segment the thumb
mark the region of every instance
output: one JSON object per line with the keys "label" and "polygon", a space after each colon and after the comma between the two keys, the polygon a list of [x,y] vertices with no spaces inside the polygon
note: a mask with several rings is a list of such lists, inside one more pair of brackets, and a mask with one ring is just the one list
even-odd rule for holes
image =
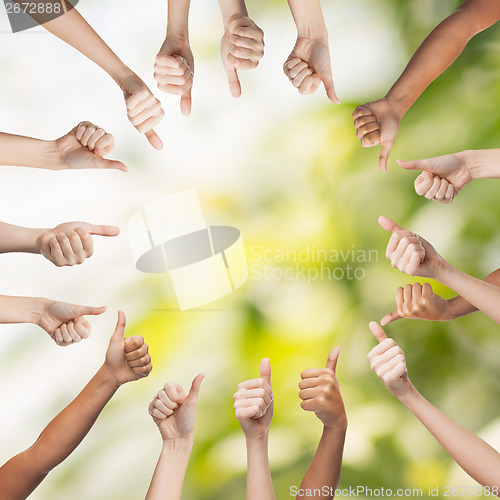
{"label": "thumb", "polygon": [[326,368],[333,370],[335,373],[340,352],[340,348],[338,347],[334,347],[330,352],[327,361]]}
{"label": "thumb", "polygon": [[387,172],[387,164],[389,155],[394,143],[393,141],[383,141],[382,140],[381,145],[379,160],[379,164],[380,168],[383,172]]}
{"label": "thumb", "polygon": [[379,343],[388,338],[381,326],[376,322],[373,321],[369,323],[369,327],[372,333],[378,341]]}
{"label": "thumb", "polygon": [[407,170],[425,170],[433,173],[433,164],[432,159],[423,159],[421,160],[405,161],[397,160],[398,165],[403,168]]}
{"label": "thumb", "polygon": [[107,306],[100,307],[80,306],[77,309],[78,316],[95,315],[99,315],[103,314],[106,310]]}
{"label": "thumb", "polygon": [[197,375],[194,379],[192,383],[190,391],[186,399],[186,400],[190,400],[194,402],[197,402],[199,395],[201,384],[205,376],[204,372],[201,374]]}
{"label": "thumb", "polygon": [[115,330],[112,336],[111,340],[116,342],[124,339],[124,334],[126,322],[126,318],[124,312],[120,310],[119,312],[118,310],[118,318]]}
{"label": "thumb", "polygon": [[263,358],[260,364],[260,374],[261,378],[270,384],[271,384],[271,366],[270,359],[268,358]]}
{"label": "thumb", "polygon": [[120,229],[115,226],[101,225],[96,225],[88,223],[87,222],[86,227],[90,233],[89,234],[109,237],[116,236],[120,233]]}
{"label": "thumb", "polygon": [[157,150],[162,150],[163,148],[163,143],[159,136],[158,136],[154,130],[150,130],[147,132],[145,132],[145,135],[150,144]]}
{"label": "thumb", "polygon": [[231,93],[234,98],[237,98],[241,96],[241,85],[237,74],[237,70],[236,69],[232,67],[227,67],[226,70],[230,89]]}
{"label": "thumb", "polygon": [[324,84],[325,90],[329,99],[336,104],[340,104],[340,101],[337,96],[335,92],[334,84],[333,80],[331,67],[327,67],[329,68],[323,71],[318,75]]}
{"label": "thumb", "polygon": [[396,311],[395,311],[386,315],[381,319],[380,324],[380,325],[384,326],[388,324],[397,320],[401,319],[403,317]]}
{"label": "thumb", "polygon": [[96,157],[94,164],[96,168],[109,169],[117,169],[126,172],[128,171],[127,167],[122,163],[118,161],[114,160],[105,159],[105,158],[98,157],[97,159]]}
{"label": "thumb", "polygon": [[394,232],[404,230],[404,228],[403,228],[396,223],[390,219],[384,216],[381,216],[378,218],[378,222],[381,227],[387,231],[394,233]]}
{"label": "thumb", "polygon": [[186,93],[181,96],[180,104],[181,112],[184,116],[189,116],[191,112],[192,99],[191,96],[191,89],[189,89]]}

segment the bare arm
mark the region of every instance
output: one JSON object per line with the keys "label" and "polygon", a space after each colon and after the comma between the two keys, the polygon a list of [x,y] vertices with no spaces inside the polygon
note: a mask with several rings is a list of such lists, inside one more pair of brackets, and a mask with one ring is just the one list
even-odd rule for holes
{"label": "bare arm", "polygon": [[386,97],[393,105],[401,118],[433,80],[449,67],[463,51],[470,39],[480,32],[488,28],[500,19],[500,3],[487,0],[464,0],[453,14],[448,17],[437,26],[423,42],[413,56],[400,77],[389,91]]}
{"label": "bare arm", "polygon": [[439,442],[461,468],[475,480],[484,486],[491,488],[492,493],[499,496],[500,480],[500,454],[480,438],[463,428],[432,405],[421,396],[409,380],[404,353],[394,340],[387,337],[383,329],[377,323],[372,322],[369,327],[379,343],[368,355],[372,370],[379,376],[391,393],[407,406]]}
{"label": "bare arm", "polygon": [[106,355],[105,363],[74,401],[67,406],[44,430],[33,446],[13,458],[0,468],[0,491],[10,500],[25,500],[50,472],[73,452],[90,430],[103,408],[122,384],[139,379],[148,375],[152,368],[146,345],[141,337],[124,338],[125,316],[120,312],[116,329],[111,339]]}
{"label": "bare arm", "polygon": [[260,378],[246,381],[238,385],[238,390],[233,397],[235,402],[234,406],[236,417],[240,424],[245,435],[247,451],[247,481],[246,500],[275,500],[275,496],[273,486],[268,457],[268,442],[269,430],[273,415],[274,403],[271,382],[271,367],[269,359],[265,358],[260,363]]}
{"label": "bare arm", "polygon": [[[347,426],[347,418],[336,374],[336,367],[340,350],[337,346],[329,354],[326,369],[312,369],[306,370],[301,374],[302,380],[299,385],[300,390],[299,396],[302,400],[301,406],[304,410],[313,412],[322,421],[324,428],[315,456],[304,477],[296,498],[323,498],[332,499],[340,479],[344,444]],[[331,494],[325,495],[325,488]],[[308,492],[314,492],[310,496]],[[320,492],[316,496],[315,492]]]}
{"label": "bare arm", "polygon": [[36,253],[40,253],[40,248],[38,243],[39,239],[45,231],[49,229],[36,229],[23,227],[0,222],[0,253],[17,252]]}
{"label": "bare arm", "polygon": [[194,440],[194,431],[197,405],[201,384],[205,374],[199,374],[193,381],[190,392],[186,395],[183,388],[178,384],[169,382],[162,388],[149,406],[149,412],[159,429],[163,444],[159,460],[155,469],[151,483],[147,493],[146,500],[180,500],[186,471]]}

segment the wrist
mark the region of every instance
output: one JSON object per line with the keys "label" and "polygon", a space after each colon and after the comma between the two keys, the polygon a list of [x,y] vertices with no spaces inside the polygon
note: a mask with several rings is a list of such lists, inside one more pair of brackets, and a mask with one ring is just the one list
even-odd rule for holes
{"label": "wrist", "polygon": [[335,435],[341,434],[345,434],[347,431],[347,417],[345,414],[344,417],[338,419],[333,423],[323,424],[323,433],[329,435],[337,434]]}
{"label": "wrist", "polygon": [[43,315],[51,301],[48,299],[40,297],[27,298],[28,301],[26,311],[26,315],[27,323],[36,324],[34,325],[40,326],[40,322]]}
{"label": "wrist", "polygon": [[116,391],[121,385],[114,376],[112,371],[109,367],[106,362],[100,367],[98,374],[104,383],[112,389]]}
{"label": "wrist", "polygon": [[124,93],[127,91],[126,85],[129,79],[134,78],[141,79],[131,70],[126,66],[117,72],[112,74],[111,75],[113,79]]}
{"label": "wrist", "polygon": [[411,106],[413,104],[408,102],[406,95],[400,96],[396,95],[391,88],[385,97],[385,99],[390,106],[394,114],[397,118],[400,121]]}
{"label": "wrist", "polygon": [[264,432],[250,435],[245,435],[246,440],[247,444],[262,444],[267,445],[269,436],[269,429]]}
{"label": "wrist", "polygon": [[248,17],[248,12],[244,0],[219,0],[220,5],[222,14],[224,28],[226,32],[233,22],[243,17]]}
{"label": "wrist", "polygon": [[407,406],[410,410],[413,403],[420,395],[418,391],[416,389],[410,381],[410,385],[407,391],[403,394],[399,396],[397,396],[400,401],[406,406]]}
{"label": "wrist", "polygon": [[188,436],[171,439],[163,439],[162,450],[169,453],[174,453],[184,451],[191,451],[194,443],[194,434],[191,432],[189,436]]}
{"label": "wrist", "polygon": [[470,178],[469,180],[473,180],[481,178],[496,178],[500,177],[498,165],[500,161],[499,149],[494,150],[467,150],[456,154],[456,156],[460,158]]}

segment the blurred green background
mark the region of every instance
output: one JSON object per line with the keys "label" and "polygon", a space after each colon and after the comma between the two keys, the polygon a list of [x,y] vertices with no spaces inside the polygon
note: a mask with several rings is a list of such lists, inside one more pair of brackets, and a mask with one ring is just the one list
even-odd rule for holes
{"label": "blurred green background", "polygon": [[[342,105],[332,105],[321,90],[313,97],[300,96],[280,70],[295,42],[294,24],[285,1],[248,1],[249,14],[266,33],[266,56],[257,70],[242,74],[243,97],[235,102],[230,96],[218,51],[222,28],[216,1],[192,0],[191,43],[197,60],[192,117],[181,118],[176,97],[161,95],[167,115],[159,130],[167,149],[156,154],[126,121],[119,90],[100,69],[40,29],[17,35],[2,34],[1,130],[55,139],[84,118],[103,125],[117,137],[114,156],[127,164],[130,172],[44,172],[3,168],[0,198],[2,220],[29,226],[46,226],[74,218],[121,225],[122,235],[113,241],[97,241],[95,256],[78,269],[57,269],[33,256],[1,256],[0,273],[4,294],[41,295],[68,301],[110,305],[105,316],[93,319],[94,333],[88,342],[62,350],[30,326],[3,326],[0,351],[2,411],[2,461],[30,445],[43,426],[75,396],[99,365],[114,325],[116,308],[124,308],[129,321],[128,335],[142,334],[150,345],[155,370],[147,380],[122,388],[102,414],[89,436],[69,460],[52,473],[32,497],[40,500],[85,499],[130,500],[144,497],[160,450],[160,439],[146,407],[163,383],[173,379],[188,387],[196,373],[207,372],[199,402],[196,438],[182,498],[229,500],[245,497],[245,439],[234,417],[231,398],[239,382],[258,376],[259,361],[264,356],[271,358],[276,406],[270,440],[270,457],[277,498],[288,498],[290,485],[299,485],[319,440],[322,427],[314,415],[299,409],[298,386],[302,369],[324,366],[330,348],[341,346],[338,375],[349,419],[341,487],[422,488],[476,484],[465,476],[422,426],[386,389],[370,370],[366,356],[375,343],[366,325],[395,309],[395,288],[415,280],[392,268],[384,255],[388,236],[376,223],[382,214],[423,235],[454,265],[479,278],[500,267],[498,183],[486,180],[474,182],[450,205],[441,205],[417,196],[412,185],[416,174],[399,169],[394,160],[423,158],[470,149],[497,148],[500,125],[500,32],[496,26],[474,38],[456,63],[432,84],[403,119],[386,175],[378,170],[378,148],[363,149],[356,138],[351,115],[357,105],[383,96],[429,31],[458,5],[454,0],[322,2],[330,38],[335,83]],[[127,241],[127,218],[138,208],[159,197],[195,186],[210,224],[232,225],[241,229],[250,265],[250,279],[238,292],[200,310],[180,313],[164,277],[136,272]],[[423,395],[458,422],[500,447],[500,346],[498,326],[480,312],[447,324],[400,320],[385,329],[405,350],[410,378]],[[84,0],[78,8],[115,51],[155,89],[152,77],[154,58],[163,38],[166,5],[159,3]],[[292,262],[263,261],[263,257],[307,249],[379,252],[371,262],[335,262],[329,265],[340,276],[348,264],[360,269],[357,279],[286,279],[280,276],[286,267],[313,272],[322,266],[309,255]],[[450,298],[454,293],[433,282],[434,291]]]}

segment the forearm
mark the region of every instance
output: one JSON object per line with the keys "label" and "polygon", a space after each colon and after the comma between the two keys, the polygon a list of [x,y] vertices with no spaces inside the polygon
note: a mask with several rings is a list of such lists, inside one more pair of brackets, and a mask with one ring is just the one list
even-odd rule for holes
{"label": "forearm", "polygon": [[73,47],[98,65],[111,76],[120,87],[124,80],[133,73],[118,57],[108,46],[79,13],[75,7],[67,13],[49,22],[43,24],[43,27],[60,39]]}
{"label": "forearm", "polygon": [[413,387],[400,399],[439,442],[461,468],[475,480],[484,486],[500,488],[500,454],[480,438],[462,427],[432,405]]}
{"label": "forearm", "polygon": [[50,169],[57,169],[58,161],[57,148],[54,141],[47,141],[26,137],[4,133],[0,133],[0,149],[1,153],[0,160],[0,165],[13,166],[20,166]]}
{"label": "forearm", "polygon": [[226,27],[234,17],[248,16],[248,13],[245,2],[244,0],[219,0],[219,4],[221,9],[223,20],[224,26]]}
{"label": "forearm", "polygon": [[328,36],[320,2],[319,0],[307,0],[306,2],[303,0],[288,0],[288,3],[297,28],[298,36],[310,38],[326,37]]}
{"label": "forearm", "polygon": [[[325,427],[317,450],[313,460],[305,475],[300,487],[301,491],[321,491],[321,498],[328,499],[334,498],[334,493],[340,479],[343,452],[347,423],[347,421],[333,428],[329,428]],[[316,498],[313,496],[303,495],[299,493],[296,498]],[[324,492],[326,488],[331,492],[331,495],[325,495]]]}
{"label": "forearm", "polygon": [[[489,316],[498,323],[500,323],[500,309],[498,306],[500,303],[500,288],[486,280],[492,275],[487,277],[484,281],[473,277],[461,271],[444,260],[443,268],[438,274],[436,279],[453,290],[457,293],[474,308],[480,310]],[[494,279],[496,279],[496,273]]]}
{"label": "forearm", "polygon": [[190,0],[168,0],[168,9],[167,32],[167,37],[171,36],[177,38],[181,38],[187,40],[189,39],[189,26],[188,22],[190,5]]}
{"label": "forearm", "polygon": [[36,229],[23,227],[0,222],[0,253],[16,252],[35,253],[40,253],[40,250],[38,240],[46,229]]}
{"label": "forearm", "polygon": [[186,439],[164,441],[159,460],[155,469],[151,483],[146,496],[146,500],[180,500],[184,478],[193,444],[193,437]]}
{"label": "forearm", "polygon": [[479,32],[485,29],[498,20],[495,12],[490,15],[482,13],[483,10],[499,10],[490,6],[484,0],[476,1],[465,1],[455,12],[438,25],[424,41],[413,56],[402,74],[386,96],[397,111],[401,118],[433,80],[436,78],[452,64],[462,52],[471,38]]}
{"label": "forearm", "polygon": [[274,500],[275,498],[268,457],[268,436],[261,439],[247,439],[246,443],[247,449],[247,485],[246,500]]}
{"label": "forearm", "polygon": [[466,168],[470,173],[473,180],[481,178],[500,178],[500,149],[488,149],[486,150],[474,150],[464,151],[457,154],[463,158]]}
{"label": "forearm", "polygon": [[5,324],[28,323],[37,324],[42,314],[48,300],[43,298],[25,297],[0,296],[0,323]]}
{"label": "forearm", "polygon": [[6,498],[10,500],[24,499],[35,489],[51,470],[62,462],[73,452],[90,430],[104,407],[118,389],[117,384],[104,365],[97,373],[73,402],[69,405],[50,422],[32,447],[16,456],[6,463],[0,470],[0,490],[6,493]]}

